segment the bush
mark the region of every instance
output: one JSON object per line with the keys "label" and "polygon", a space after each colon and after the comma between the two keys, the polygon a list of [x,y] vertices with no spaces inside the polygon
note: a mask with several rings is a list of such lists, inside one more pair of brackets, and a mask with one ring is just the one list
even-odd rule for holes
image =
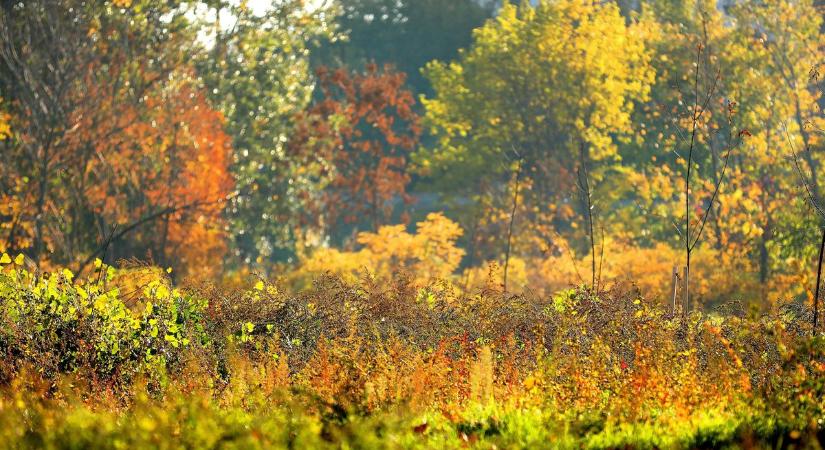
{"label": "bush", "polygon": [[751,316],[732,305],[725,313],[673,317],[655,301],[647,301],[633,285],[619,285],[604,293],[572,288],[549,296],[504,294],[493,285],[473,292],[460,291],[444,280],[424,283],[400,275],[383,280],[346,281],[332,276],[318,277],[311,288],[295,294],[259,278],[247,289],[226,289],[204,284],[175,288],[163,271],[148,268],[119,270],[101,264],[89,278],[77,279],[69,272],[35,274],[11,263],[0,272],[0,375],[0,436],[15,447],[213,446],[238,447],[481,447],[526,448],[715,447],[738,443],[814,442],[820,433],[824,407],[825,340],[811,336],[804,307],[783,308],[774,314]]}

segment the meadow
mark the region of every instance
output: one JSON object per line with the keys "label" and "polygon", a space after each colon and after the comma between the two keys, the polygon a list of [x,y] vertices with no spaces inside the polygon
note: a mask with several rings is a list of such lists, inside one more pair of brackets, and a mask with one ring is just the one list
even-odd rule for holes
{"label": "meadow", "polygon": [[825,338],[811,336],[810,309],[800,304],[785,304],[773,314],[751,313],[734,304],[709,313],[673,314],[660,304],[646,299],[631,284],[619,284],[607,290],[570,289],[550,297],[507,293],[492,285],[471,293],[449,288],[443,282],[417,287],[404,275],[383,283],[367,278],[350,283],[335,276],[321,277],[307,290],[292,293],[264,280],[231,291],[204,284],[174,287],[165,270],[144,266],[117,270],[98,261],[96,272],[77,280],[69,270],[34,274],[8,257],[0,275],[0,351],[4,355],[0,369],[0,445],[5,448],[709,448],[818,448],[825,409]]}

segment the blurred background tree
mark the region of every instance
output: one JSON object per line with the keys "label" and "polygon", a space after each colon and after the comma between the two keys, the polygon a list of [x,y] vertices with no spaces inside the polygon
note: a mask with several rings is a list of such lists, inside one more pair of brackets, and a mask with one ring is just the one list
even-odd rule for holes
{"label": "blurred background tree", "polygon": [[323,67],[318,70],[319,84],[323,97],[313,104],[304,115],[297,118],[298,126],[290,144],[295,153],[308,153],[323,161],[328,182],[324,190],[321,221],[325,222],[325,232],[336,245],[346,244],[348,238],[364,230],[374,231],[393,220],[406,222],[404,207],[413,201],[407,190],[410,179],[410,171],[407,165],[410,153],[418,146],[421,130],[413,96],[405,87],[405,74],[394,71],[390,65],[380,71],[376,65],[368,65],[363,73],[351,73],[344,68],[333,71]]}
{"label": "blurred background tree", "polygon": [[[442,192],[459,200],[468,199],[482,209],[470,212],[462,221],[477,220],[490,227],[475,236],[494,238],[475,247],[483,260],[498,257],[502,252],[505,217],[500,211],[507,209],[513,195],[510,185],[517,166],[523,167],[524,195],[519,233],[526,248],[539,249],[553,238],[542,231],[549,227],[564,227],[576,218],[575,210],[585,213],[574,202],[577,169],[583,164],[588,166],[596,183],[600,182],[609,168],[619,171],[616,142],[632,134],[631,115],[635,101],[646,98],[653,78],[643,35],[635,24],[628,25],[616,6],[610,3],[544,2],[537,7],[505,5],[496,18],[475,32],[473,44],[455,63],[432,62],[425,71],[434,86],[435,96],[423,100],[426,111],[425,127],[435,138],[434,143],[417,154],[417,162],[421,172],[437,181]],[[529,242],[530,228],[540,242]]]}
{"label": "blurred background tree", "polygon": [[288,261],[293,258],[296,245],[315,233],[316,224],[306,218],[314,216],[313,204],[323,186],[315,158],[302,152],[290,152],[287,143],[294,129],[294,117],[308,105],[314,88],[314,80],[309,61],[311,48],[323,38],[335,39],[334,25],[328,21],[332,11],[325,9],[306,9],[304,1],[291,0],[274,3],[262,12],[253,10],[244,2],[214,1],[198,25],[209,38],[200,52],[196,63],[212,102],[227,117],[226,130],[232,139],[234,151],[231,170],[237,182],[237,193],[227,209],[231,235],[233,258],[248,264],[264,265],[276,261]]}
{"label": "blurred background tree", "polygon": [[340,0],[339,28],[346,38],[327,41],[313,56],[314,64],[332,67],[347,66],[357,70],[364,70],[368,64],[375,64],[381,67],[390,63],[399,71],[407,74],[407,82],[411,90],[417,95],[431,92],[429,81],[420,71],[426,64],[435,60],[446,62],[454,59],[461,48],[466,48],[471,42],[472,31],[480,26],[494,14],[493,2],[473,0]]}

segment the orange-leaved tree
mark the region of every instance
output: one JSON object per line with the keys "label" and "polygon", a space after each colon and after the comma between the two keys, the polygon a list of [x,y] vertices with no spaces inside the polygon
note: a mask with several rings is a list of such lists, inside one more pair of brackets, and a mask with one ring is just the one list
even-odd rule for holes
{"label": "orange-leaved tree", "polygon": [[225,202],[234,185],[228,171],[231,149],[228,136],[223,132],[223,115],[211,108],[191,76],[186,73],[175,74],[169,85],[146,94],[141,105],[118,104],[107,121],[97,124],[97,128],[88,128],[98,155],[106,155],[92,161],[85,169],[93,179],[82,192],[94,214],[107,224],[132,227],[129,241],[116,242],[111,250],[115,256],[127,256],[149,252],[156,263],[209,273],[225,252],[225,225],[222,213]]}
{"label": "orange-leaved tree", "polygon": [[5,92],[13,136],[2,143],[4,163],[0,169],[0,193],[7,208],[0,212],[4,250],[27,253],[40,266],[58,264],[83,269],[96,258],[145,257],[192,271],[215,266],[209,261],[223,252],[223,205],[233,185],[227,174],[229,147],[221,115],[211,109],[185,55],[193,48],[193,35],[177,27],[173,16],[180,15],[172,4],[159,8],[145,8],[140,1],[116,10],[94,3],[79,5],[69,2],[32,1],[16,5],[0,16],[0,88]]}
{"label": "orange-leaved tree", "polygon": [[391,219],[395,204],[399,200],[407,205],[412,199],[406,191],[410,178],[407,168],[408,155],[417,145],[421,132],[418,115],[414,109],[415,101],[411,92],[404,87],[406,75],[386,66],[382,72],[375,64],[368,65],[364,73],[351,73],[343,68],[332,71],[323,67],[317,71],[322,98],[299,117],[299,125],[291,146],[293,151],[314,152],[326,161],[325,175],[328,182],[323,201],[329,229],[333,234],[341,223],[366,225],[374,230]]}

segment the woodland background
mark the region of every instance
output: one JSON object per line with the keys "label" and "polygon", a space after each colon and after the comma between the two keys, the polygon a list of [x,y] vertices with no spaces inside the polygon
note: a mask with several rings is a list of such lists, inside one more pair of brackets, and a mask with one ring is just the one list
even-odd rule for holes
{"label": "woodland background", "polygon": [[108,263],[137,259],[173,269],[173,278],[211,278],[232,286],[256,272],[302,289],[320,274],[386,279],[404,271],[414,280],[442,279],[463,289],[493,284],[506,290],[551,293],[572,286],[632,279],[649,298],[668,299],[673,266],[684,266],[686,242],[693,245],[692,301],[707,305],[734,298],[764,309],[781,299],[810,300],[822,218],[823,114],[823,8],[815,1],[547,1],[532,5],[500,5],[470,0],[359,0],[320,2],[282,0],[265,5],[243,1],[3,1],[0,18],[0,252],[21,253],[42,270],[66,266],[78,274],[91,273],[96,258]]}

